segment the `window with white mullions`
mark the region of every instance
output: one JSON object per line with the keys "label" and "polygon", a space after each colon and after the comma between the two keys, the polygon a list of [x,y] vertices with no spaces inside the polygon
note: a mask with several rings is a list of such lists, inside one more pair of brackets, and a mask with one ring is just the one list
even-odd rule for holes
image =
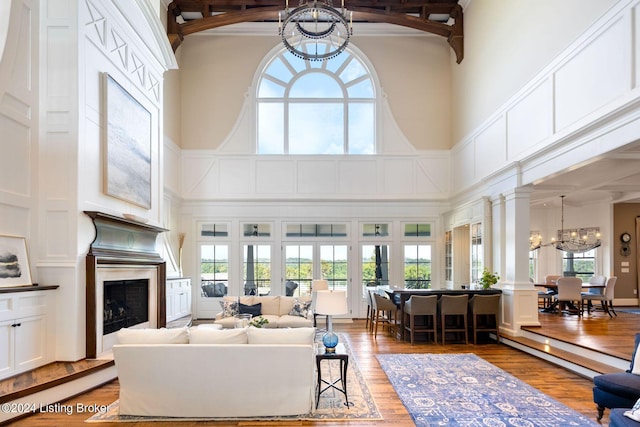
{"label": "window with white mullions", "polygon": [[588,251],[580,253],[568,252],[563,251],[563,276],[576,277],[581,278],[584,282],[588,282],[595,273],[596,257],[596,248]]}
{"label": "window with white mullions", "polygon": [[431,245],[421,244],[408,244],[404,246],[404,276],[405,288],[410,289],[429,289],[431,286],[431,270],[432,266]]}
{"label": "window with white mullions", "polygon": [[336,154],[375,154],[376,92],[372,76],[363,61],[349,49],[334,58],[322,62],[305,61],[283,49],[268,63],[258,80],[256,96],[257,126],[257,154],[331,155]]}
{"label": "window with white mullions", "polygon": [[229,246],[225,244],[204,244],[200,246],[201,261],[200,259],[201,277],[201,297],[222,297],[228,294],[229,262]]}

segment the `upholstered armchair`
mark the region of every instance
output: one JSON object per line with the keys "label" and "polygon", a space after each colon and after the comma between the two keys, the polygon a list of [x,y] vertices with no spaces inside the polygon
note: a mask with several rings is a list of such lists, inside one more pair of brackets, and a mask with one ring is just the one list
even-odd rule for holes
{"label": "upholstered armchair", "polygon": [[597,406],[598,414],[597,418],[599,422],[603,416],[605,408],[632,408],[636,402],[640,397],[640,366],[635,366],[635,359],[640,341],[640,334],[636,334],[635,339],[635,345],[630,368],[624,372],[599,375],[594,377],[593,399]]}

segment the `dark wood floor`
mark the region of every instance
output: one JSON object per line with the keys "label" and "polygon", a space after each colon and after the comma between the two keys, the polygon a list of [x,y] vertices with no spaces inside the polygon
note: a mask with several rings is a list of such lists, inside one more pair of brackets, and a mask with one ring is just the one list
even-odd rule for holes
{"label": "dark wood floor", "polygon": [[[368,384],[385,421],[359,421],[345,422],[340,425],[377,426],[414,426],[413,422],[379,366],[375,355],[389,353],[453,353],[472,352],[515,376],[548,395],[594,420],[596,416],[595,406],[592,400],[592,380],[579,376],[559,367],[507,346],[490,342],[473,345],[456,344],[438,345],[423,343],[411,345],[379,332],[376,340],[365,328],[363,320],[357,320],[350,324],[334,323],[335,330],[343,333],[351,346],[356,360]],[[576,316],[540,315],[541,327],[536,329],[556,338],[631,358],[634,334],[640,332],[640,315],[621,313],[613,320],[601,312],[580,319]],[[41,413],[16,421],[10,425],[21,426],[83,426],[90,414],[74,413],[70,415],[59,413]],[[63,405],[107,405],[118,399],[118,384],[116,380],[64,402]],[[180,422],[181,427],[208,425],[229,426],[274,425],[266,422]],[[143,427],[156,427],[175,425],[175,423],[134,423]],[[292,422],[285,425],[328,425],[324,422]],[[0,397],[8,390],[0,384]],[[602,424],[608,425],[608,410]]]}

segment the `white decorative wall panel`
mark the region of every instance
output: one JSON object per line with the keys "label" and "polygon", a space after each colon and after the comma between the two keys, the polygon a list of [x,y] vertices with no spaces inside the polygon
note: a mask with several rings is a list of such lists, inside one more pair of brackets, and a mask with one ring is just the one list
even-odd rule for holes
{"label": "white decorative wall panel", "polygon": [[511,107],[506,113],[507,121],[507,159],[513,161],[526,152],[532,149],[539,143],[550,136],[552,132],[553,116],[552,104],[553,98],[553,87],[551,78],[546,78]]}
{"label": "white decorative wall panel", "polygon": [[452,171],[451,169],[452,187],[454,190],[468,187],[474,183],[476,178],[475,167],[475,143],[464,142],[455,147],[452,151]]}
{"label": "white decorative wall panel", "polygon": [[631,44],[632,40],[631,33],[630,17],[626,15],[620,17],[601,33],[594,37],[555,73],[556,117],[556,131],[561,130],[630,90],[632,75],[630,65],[632,49]]}
{"label": "white decorative wall panel", "polygon": [[69,214],[65,209],[60,211],[48,211],[45,219],[47,223],[46,227],[49,232],[46,237],[45,252],[44,256],[49,260],[58,258],[64,260],[68,260],[72,253],[72,246],[69,237],[75,235],[69,223]]}
{"label": "white decorative wall panel", "polygon": [[339,175],[337,192],[343,195],[358,195],[362,196],[367,195],[377,194],[379,186],[378,183],[379,176],[386,176],[386,166],[385,171],[381,171],[376,160],[357,160],[352,161],[348,160],[342,160],[338,163]]}
{"label": "white decorative wall panel", "polygon": [[30,30],[32,27],[32,21],[33,17],[30,8],[27,4],[22,4],[18,6],[20,8],[19,15],[20,23],[17,44],[17,48],[13,60],[11,76],[13,86],[12,92],[26,94],[32,89],[32,80],[33,76],[30,72],[32,68],[32,43]]}
{"label": "white decorative wall panel", "polygon": [[231,194],[248,194],[253,186],[251,186],[252,180],[251,161],[246,159],[219,159],[219,188],[222,193]]}
{"label": "white decorative wall panel", "polygon": [[500,116],[475,137],[475,154],[474,158],[476,175],[480,176],[486,176],[494,172],[506,162],[507,158],[506,147],[505,116]]}
{"label": "white decorative wall panel", "polygon": [[[58,203],[62,200],[71,200],[69,192],[70,179],[75,176],[76,171],[70,167],[69,160],[75,158],[69,151],[68,144],[68,134],[60,132],[61,133],[50,133],[47,138],[46,144],[41,144],[40,155],[42,159],[40,173],[47,178],[40,181],[41,195],[43,201],[50,202],[54,201]],[[65,168],[60,166],[65,164]]]}
{"label": "white decorative wall panel", "polygon": [[280,160],[256,160],[256,177],[255,184],[257,193],[266,194],[293,194],[296,190],[296,182],[293,178],[295,175],[294,171],[295,167],[294,163],[290,161]]}
{"label": "white decorative wall panel", "polygon": [[307,160],[301,160],[298,163],[297,177],[298,175],[298,189],[301,194],[313,194],[322,195],[331,194],[336,192],[337,184],[336,180],[337,174],[337,164],[335,161]]}
{"label": "white decorative wall panel", "polygon": [[449,187],[450,183],[449,179],[451,168],[450,161],[450,157],[447,151],[447,155],[442,155],[430,157],[424,157],[416,159],[415,177],[416,185],[416,193],[432,198],[437,198],[448,197],[449,193]]}
{"label": "white decorative wall panel", "polygon": [[336,156],[334,160],[331,156],[244,156],[240,159],[236,156],[216,155],[212,152],[185,150],[183,154],[181,167],[182,195],[185,199],[262,199],[277,198],[285,195],[291,199],[307,200],[311,198],[330,196],[337,199],[369,199],[373,196],[380,199],[395,199],[399,197],[418,200],[448,198],[449,170],[449,154],[444,152],[407,156]]}
{"label": "white decorative wall panel", "polygon": [[31,133],[29,127],[6,116],[0,115],[0,128],[2,131],[2,153],[0,156],[0,191],[23,196],[30,196],[31,192]]}
{"label": "white decorative wall panel", "polygon": [[46,62],[42,65],[47,69],[46,78],[46,86],[47,90],[46,95],[52,103],[52,109],[57,110],[66,110],[70,108],[70,102],[68,98],[73,92],[69,93],[70,77],[77,75],[77,73],[73,66],[75,62],[75,57],[69,47],[69,33],[72,29],[64,25],[46,27],[46,38],[47,42],[46,57]]}
{"label": "white decorative wall panel", "polygon": [[180,175],[179,171],[180,159],[180,148],[170,141],[165,140],[164,146],[163,169],[163,177],[164,187],[174,193],[179,195],[180,187]]}
{"label": "white decorative wall panel", "polygon": [[9,93],[5,93],[0,101],[0,109],[8,115],[14,117],[23,119],[28,120],[32,117],[32,109],[30,105],[17,98],[13,96]]}
{"label": "white decorative wall panel", "polygon": [[183,157],[182,169],[182,194],[197,198],[211,194],[217,194],[218,189],[217,176],[217,162],[211,154],[206,154],[198,151]]}
{"label": "white decorative wall panel", "polygon": [[374,170],[371,179],[372,183],[379,174],[384,178],[383,184],[384,192],[390,194],[405,195],[414,194],[416,190],[416,163],[410,159],[386,159],[383,163],[382,171],[378,172]]}
{"label": "white decorative wall panel", "polygon": [[[517,185],[527,184],[538,178],[562,171],[568,166],[630,143],[637,139],[627,130],[635,128],[632,107],[639,95],[632,91],[640,79],[640,57],[637,53],[640,25],[635,13],[640,3],[636,0],[621,1],[606,14],[490,117],[477,130],[458,142],[452,150],[451,187],[454,194],[472,190],[480,184],[492,185],[494,189],[503,176],[496,175],[496,171],[503,171],[510,166],[516,166]],[[595,129],[592,134],[575,131],[584,127],[591,130],[591,124],[612,113],[618,116],[618,111],[628,115],[616,117],[616,126],[609,125],[607,129]],[[493,124],[502,120],[506,121],[506,138],[491,133]],[[475,155],[479,159],[474,163]]]}

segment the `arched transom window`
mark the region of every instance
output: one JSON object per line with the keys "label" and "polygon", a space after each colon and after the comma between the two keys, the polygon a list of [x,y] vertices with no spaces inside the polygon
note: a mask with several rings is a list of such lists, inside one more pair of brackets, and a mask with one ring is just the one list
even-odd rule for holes
{"label": "arched transom window", "polygon": [[303,60],[284,50],[268,62],[258,80],[257,89],[257,154],[375,154],[375,90],[371,74],[363,62],[350,49],[329,60],[317,62]]}

